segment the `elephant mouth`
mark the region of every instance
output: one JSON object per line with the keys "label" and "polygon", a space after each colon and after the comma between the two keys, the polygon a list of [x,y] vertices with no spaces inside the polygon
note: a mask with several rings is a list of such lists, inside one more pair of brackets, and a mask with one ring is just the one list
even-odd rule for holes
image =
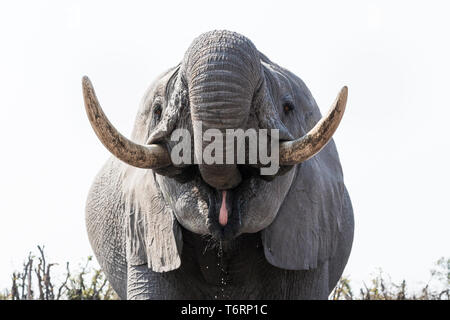
{"label": "elephant mouth", "polygon": [[234,239],[241,233],[242,227],[242,222],[245,214],[246,204],[253,196],[252,190],[255,190],[254,186],[256,186],[261,179],[257,170],[249,166],[237,166],[242,176],[242,180],[235,188],[224,190],[218,190],[214,188],[210,188],[209,201],[208,222],[208,228],[211,235],[214,239],[221,241],[226,241]]}
{"label": "elephant mouth", "polygon": [[208,193],[208,205],[207,228],[212,238],[218,241],[225,241],[234,239],[242,233],[243,220],[247,209],[247,203],[256,195],[259,184],[268,178],[259,175],[259,169],[247,165],[237,166],[242,176],[242,180],[235,188],[224,190],[219,190],[212,187],[203,180],[199,172],[198,166],[191,166],[185,169],[183,173],[175,177],[179,182],[186,182],[194,179],[200,182],[206,189]]}
{"label": "elephant mouth", "polygon": [[209,195],[208,228],[211,235],[214,239],[222,241],[230,240],[238,234],[241,223],[241,217],[242,213],[240,209],[240,198],[238,193],[234,190],[221,191],[221,190],[214,189]]}

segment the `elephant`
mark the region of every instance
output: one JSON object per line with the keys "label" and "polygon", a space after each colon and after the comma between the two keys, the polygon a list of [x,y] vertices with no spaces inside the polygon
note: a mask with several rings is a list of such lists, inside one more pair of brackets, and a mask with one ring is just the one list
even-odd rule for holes
{"label": "elephant", "polygon": [[[100,141],[112,154],[95,178],[88,194],[86,205],[86,224],[89,240],[98,261],[111,285],[121,299],[327,299],[341,276],[349,257],[353,241],[354,223],[352,204],[344,183],[340,160],[332,137],[339,124],[345,110],[348,88],[343,87],[327,114],[323,117],[310,91],[299,77],[271,61],[246,37],[238,33],[225,30],[214,30],[200,35],[192,42],[180,63],[161,74],[146,91],[139,107],[131,137],[127,138],[112,125],[101,108],[91,81],[85,76],[82,80],[84,103],[89,120]],[[277,136],[279,164],[275,174],[262,175],[260,170],[265,164],[192,162],[174,163],[171,153],[178,144],[170,137],[176,129],[184,129],[195,137],[188,143],[194,155],[208,147],[203,134],[210,129],[222,132],[230,129],[276,130]],[[220,151],[226,153],[231,146],[226,143]],[[246,154],[251,146],[244,144]]]}

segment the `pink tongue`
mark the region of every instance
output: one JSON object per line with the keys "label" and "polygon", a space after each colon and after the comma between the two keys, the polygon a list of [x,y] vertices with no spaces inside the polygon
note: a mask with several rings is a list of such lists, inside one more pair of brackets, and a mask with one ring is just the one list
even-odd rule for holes
{"label": "pink tongue", "polygon": [[225,226],[227,224],[228,216],[228,212],[226,206],[226,191],[222,191],[222,202],[219,214],[219,223],[223,226]]}

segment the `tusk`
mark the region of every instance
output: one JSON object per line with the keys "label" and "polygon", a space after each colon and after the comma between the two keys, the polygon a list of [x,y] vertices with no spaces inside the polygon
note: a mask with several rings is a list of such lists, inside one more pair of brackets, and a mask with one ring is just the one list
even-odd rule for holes
{"label": "tusk", "polygon": [[143,145],[135,143],[128,139],[119,132],[114,127],[107,118],[99,104],[92,84],[87,76],[83,76],[82,82],[84,101],[87,114],[92,127],[103,145],[115,156],[119,159],[130,165],[141,168],[154,169],[165,167],[171,164],[170,154],[165,148],[157,144]]}
{"label": "tusk", "polygon": [[318,153],[331,139],[341,120],[345,110],[347,100],[348,88],[344,85],[327,115],[320,120],[307,134],[295,140],[284,142],[280,144],[280,165],[294,165],[306,161]]}

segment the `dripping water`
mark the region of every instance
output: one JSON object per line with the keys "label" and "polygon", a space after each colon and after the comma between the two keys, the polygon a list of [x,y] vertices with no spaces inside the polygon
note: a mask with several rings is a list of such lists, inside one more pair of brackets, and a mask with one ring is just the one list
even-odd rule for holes
{"label": "dripping water", "polygon": [[217,249],[217,265],[219,272],[219,285],[218,287],[219,289],[215,297],[215,299],[225,299],[229,298],[227,295],[225,290],[227,285],[227,275],[228,277],[227,271],[225,268],[225,260],[223,250],[223,243],[221,240]]}

